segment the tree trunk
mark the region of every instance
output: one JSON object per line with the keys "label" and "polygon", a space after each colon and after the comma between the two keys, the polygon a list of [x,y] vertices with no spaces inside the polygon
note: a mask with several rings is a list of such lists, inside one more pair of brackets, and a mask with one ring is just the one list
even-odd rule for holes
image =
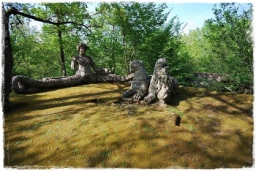
{"label": "tree trunk", "polygon": [[60,53],[61,64],[62,72],[62,76],[66,76],[67,75],[66,72],[65,61],[64,56],[64,52],[62,38],[62,33],[60,29],[60,26],[56,26],[58,27],[58,35],[59,39]]}
{"label": "tree trunk", "polygon": [[3,38],[2,43],[3,52],[2,57],[3,55],[2,64],[3,71],[2,88],[2,102],[3,112],[8,111],[6,110],[10,109],[10,104],[9,95],[11,91],[12,76],[13,58],[11,43],[9,29],[9,15],[5,10],[3,6],[2,7],[2,27],[3,25],[2,34]]}
{"label": "tree trunk", "polygon": [[[62,34],[61,30],[60,25],[57,25],[58,34],[59,40],[60,56],[61,63],[62,75],[62,76],[66,76],[67,75],[66,72],[65,61],[64,56],[64,52],[62,38]],[[61,22],[60,21],[60,16],[58,12],[56,13],[57,19],[57,23]],[[61,6],[59,6],[59,7],[61,11]]]}

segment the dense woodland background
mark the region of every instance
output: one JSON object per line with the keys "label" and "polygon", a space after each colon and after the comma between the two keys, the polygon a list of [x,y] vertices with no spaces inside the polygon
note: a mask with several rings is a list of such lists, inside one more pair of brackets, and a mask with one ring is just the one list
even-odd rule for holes
{"label": "dense woodland background", "polygon": [[[170,63],[170,73],[179,80],[180,84],[191,84],[191,78],[195,72],[202,72],[226,74],[228,78],[225,82],[207,85],[211,89],[243,92],[247,88],[253,84],[253,50],[252,27],[252,13],[253,9],[252,4],[223,3],[214,5],[212,11],[216,17],[206,20],[203,27],[192,30],[187,34],[183,34],[183,29],[187,24],[179,22],[179,17],[167,10],[167,4],[143,3],[100,3],[96,5],[95,13],[89,12],[87,4],[83,2],[72,2],[68,3],[51,3],[29,4],[7,3],[3,4],[6,11],[14,7],[23,13],[43,19],[42,28],[39,32],[36,28],[30,26],[31,18],[20,15],[11,15],[9,23],[10,29],[11,43],[14,61],[13,66],[13,75],[25,75],[37,79],[41,79],[44,77],[52,77],[70,75],[75,74],[70,68],[70,62],[72,57],[77,54],[76,47],[79,42],[87,42],[90,48],[87,54],[93,57],[98,66],[109,68],[116,74],[127,74],[129,62],[138,59],[143,61],[146,67],[148,74],[152,74],[155,62],[160,57],[167,57]],[[66,24],[55,25],[44,22],[46,21]]]}

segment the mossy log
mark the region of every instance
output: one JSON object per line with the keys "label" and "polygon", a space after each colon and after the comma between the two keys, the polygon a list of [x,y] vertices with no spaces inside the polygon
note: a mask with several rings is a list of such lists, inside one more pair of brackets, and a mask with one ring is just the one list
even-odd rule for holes
{"label": "mossy log", "polygon": [[15,93],[20,94],[29,93],[33,93],[37,92],[50,90],[60,88],[75,86],[85,84],[94,83],[113,82],[117,82],[119,83],[131,81],[133,77],[133,73],[125,76],[112,74],[105,74],[101,73],[99,74],[94,73],[96,74],[86,74],[82,76],[80,75],[69,76],[65,77],[53,78],[46,78],[39,80],[34,79],[26,76],[20,75],[14,76],[12,79],[12,89]]}

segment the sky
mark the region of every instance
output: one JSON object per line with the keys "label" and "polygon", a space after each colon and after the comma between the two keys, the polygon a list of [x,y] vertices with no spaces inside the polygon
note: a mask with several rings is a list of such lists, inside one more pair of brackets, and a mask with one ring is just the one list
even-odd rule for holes
{"label": "sky", "polygon": [[[169,18],[171,18],[175,16],[176,14],[178,17],[180,22],[185,24],[186,23],[187,24],[183,31],[185,32],[183,33],[188,33],[190,29],[191,30],[196,29],[197,27],[201,28],[202,27],[205,20],[209,19],[214,17],[212,10],[213,7],[215,3],[196,3],[196,0],[194,3],[188,2],[174,3],[170,3],[170,1],[153,1],[159,4],[163,2],[168,6],[168,10],[167,8],[166,11],[172,10],[169,15]],[[89,10],[93,10],[95,8],[95,4],[89,4],[88,7]]]}
{"label": "sky", "polygon": [[[208,19],[215,18],[215,15],[214,15],[212,10],[215,4],[217,4],[217,8],[219,3],[220,2],[215,2],[213,1],[209,3],[198,3],[194,2],[184,3],[169,3],[167,2],[168,9],[173,9],[169,15],[171,17],[175,16],[176,14],[178,17],[180,22],[185,24],[186,23],[187,24],[183,31],[187,34],[188,32],[189,34],[189,30],[194,30],[198,27],[199,28],[201,28],[206,20]],[[247,7],[245,0],[244,2],[239,2],[244,4],[240,7],[247,9],[248,9],[248,5]]]}
{"label": "sky", "polygon": [[[209,2],[201,1],[191,1],[193,0],[187,1],[189,0],[183,1],[173,1],[175,0],[169,1],[164,1],[154,0],[156,1],[152,1],[153,2],[157,3],[157,4],[165,2],[168,6],[168,10],[172,9],[171,13],[169,15],[170,19],[176,15],[178,16],[180,22],[186,24],[186,26],[183,31],[185,34],[189,33],[189,30],[193,30],[197,28],[201,28],[203,25],[205,20],[212,18],[214,18],[214,15],[212,9],[214,5],[215,4],[220,2],[222,1],[207,1]],[[88,10],[93,12],[97,3],[89,3],[88,8]],[[31,25],[35,26],[39,28],[41,24],[37,23],[39,22],[32,21]],[[246,1],[241,1],[239,2],[241,3],[246,3]],[[137,2],[144,2],[146,1],[145,0],[140,1],[140,0]],[[149,0],[145,2],[150,2]],[[233,2],[238,2],[240,1],[235,1]],[[96,2],[100,2],[98,1],[93,1]],[[111,1],[106,1],[109,2],[113,2]],[[121,1],[116,1],[119,2]]]}
{"label": "sky", "polygon": [[171,14],[170,12],[169,17],[172,17],[176,15],[181,23],[187,24],[183,31],[187,34],[190,31],[188,30],[193,30],[197,28],[197,27],[200,28],[203,26],[205,20],[212,18],[214,18],[214,13],[213,15],[212,9],[214,5],[214,3],[167,3],[168,9],[172,9]]}

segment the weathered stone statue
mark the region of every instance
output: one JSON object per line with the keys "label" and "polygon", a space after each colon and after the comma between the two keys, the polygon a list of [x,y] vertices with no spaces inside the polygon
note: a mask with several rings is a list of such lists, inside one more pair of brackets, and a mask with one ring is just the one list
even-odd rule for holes
{"label": "weathered stone statue", "polygon": [[134,75],[132,82],[131,80],[131,85],[130,89],[129,89],[123,93],[122,98],[123,100],[127,100],[127,98],[131,98],[131,100],[138,101],[142,99],[146,96],[148,92],[149,82],[149,77],[145,70],[144,63],[143,65],[142,61],[137,60],[130,62],[130,72],[135,74]]}
{"label": "weathered stone statue", "polygon": [[37,80],[21,75],[14,76],[12,79],[12,89],[15,93],[19,94],[24,93],[31,93],[65,87],[69,87],[83,84],[88,83],[114,82],[125,82],[133,79],[133,74],[125,76],[111,74],[108,69],[101,69],[96,66],[92,58],[84,54],[88,48],[85,43],[81,43],[76,47],[79,52],[79,56],[72,57],[71,67],[73,70],[77,69],[76,74],[72,76],[63,77],[49,78],[45,78],[41,80]]}
{"label": "weathered stone statue", "polygon": [[110,70],[105,68],[104,69],[98,68],[93,60],[91,56],[86,55],[86,52],[88,48],[87,44],[81,43],[77,46],[77,51],[79,52],[79,56],[76,56],[72,58],[71,67],[72,70],[77,70],[75,75],[85,76],[87,74],[89,75],[94,73],[110,73]]}
{"label": "weathered stone statue", "polygon": [[168,62],[166,58],[161,58],[159,59],[158,59],[155,65],[153,75],[151,79],[149,88],[148,93],[148,94],[144,99],[143,101],[147,104],[151,103],[154,101],[160,100],[159,101],[159,102],[164,104],[168,102],[170,99],[171,95],[175,95],[178,91],[178,81],[169,74],[169,66]]}

